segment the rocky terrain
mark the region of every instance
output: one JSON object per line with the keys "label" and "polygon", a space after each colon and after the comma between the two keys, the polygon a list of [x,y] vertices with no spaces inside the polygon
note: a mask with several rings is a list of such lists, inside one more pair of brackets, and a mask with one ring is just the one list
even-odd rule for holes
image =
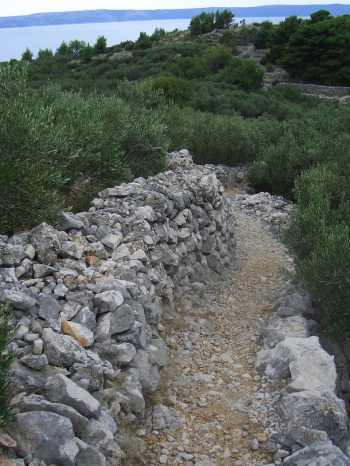
{"label": "rocky terrain", "polygon": [[93,202],[90,211],[75,215],[62,213],[61,224],[54,227],[43,224],[26,233],[0,238],[0,302],[10,302],[14,310],[15,337],[8,350],[17,355],[12,371],[14,421],[0,439],[4,451],[0,465],[21,466],[102,466],[132,465],[240,466],[305,465],[340,466],[350,465],[348,423],[345,404],[338,396],[334,359],[322,347],[317,336],[317,317],[310,297],[295,280],[293,261],[278,236],[288,222],[292,206],[282,198],[263,193],[247,194],[244,189],[244,170],[194,165],[187,151],[169,155],[169,172],[105,190]]}

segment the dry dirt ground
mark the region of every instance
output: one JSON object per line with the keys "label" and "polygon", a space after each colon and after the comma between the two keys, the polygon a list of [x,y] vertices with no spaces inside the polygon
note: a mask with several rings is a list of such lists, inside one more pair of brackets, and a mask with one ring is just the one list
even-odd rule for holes
{"label": "dry dirt ground", "polygon": [[[273,463],[271,455],[265,447],[273,416],[273,408],[271,388],[255,371],[256,354],[260,347],[260,328],[287,279],[286,270],[289,261],[287,252],[279,240],[273,237],[257,218],[247,215],[235,207],[237,254],[235,268],[227,279],[206,290],[205,305],[189,306],[179,305],[175,312],[164,321],[164,336],[170,348],[170,363],[163,373],[163,385],[155,401],[174,408],[183,425],[170,432],[152,432],[145,437],[148,446],[139,464],[150,466],[166,465],[171,466],[185,465],[210,466],[255,466]],[[232,200],[236,194],[230,193]]]}

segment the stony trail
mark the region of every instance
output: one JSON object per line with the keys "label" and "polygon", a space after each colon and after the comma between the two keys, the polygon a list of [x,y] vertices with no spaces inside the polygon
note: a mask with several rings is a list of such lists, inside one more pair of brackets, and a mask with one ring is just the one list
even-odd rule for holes
{"label": "stony trail", "polygon": [[236,223],[237,257],[234,269],[227,279],[212,286],[205,294],[204,305],[178,305],[177,310],[164,321],[164,336],[170,348],[170,363],[162,374],[163,385],[153,403],[161,403],[173,408],[182,421],[180,426],[174,426],[171,432],[152,431],[146,438],[149,456],[144,457],[144,464],[157,466],[163,464],[170,466],[184,465],[211,466],[255,466],[273,463],[271,455],[265,447],[273,413],[271,388],[255,371],[256,354],[260,348],[260,325],[270,313],[272,305],[288,279],[286,272],[290,261],[285,248],[267,229],[259,219],[242,211],[235,202],[235,194],[231,193]]}

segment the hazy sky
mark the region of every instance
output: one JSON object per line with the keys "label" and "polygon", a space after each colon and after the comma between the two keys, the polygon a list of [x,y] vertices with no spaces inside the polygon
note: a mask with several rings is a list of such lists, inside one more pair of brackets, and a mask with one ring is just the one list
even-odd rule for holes
{"label": "hazy sky", "polygon": [[[80,0],[0,0],[0,16],[5,16],[27,14],[38,12],[77,10],[98,9],[146,9],[185,8],[215,6],[249,6],[269,4],[316,4],[335,3],[337,1],[327,0],[236,0],[156,0]],[[349,4],[350,0],[341,0],[336,3]]]}

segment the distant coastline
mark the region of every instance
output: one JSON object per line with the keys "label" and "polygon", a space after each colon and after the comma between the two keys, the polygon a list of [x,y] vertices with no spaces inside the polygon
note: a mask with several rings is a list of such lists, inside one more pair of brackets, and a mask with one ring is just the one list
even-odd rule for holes
{"label": "distant coastline", "polygon": [[[5,17],[0,17],[0,28],[16,28],[40,26],[80,24],[116,22],[128,21],[189,19],[203,11],[208,12],[223,8],[207,8],[147,10],[91,10],[67,12],[47,13],[40,13],[29,15]],[[339,15],[350,14],[350,5],[340,4],[298,5],[287,5],[271,5],[252,7],[247,7],[227,8],[232,10],[236,16],[241,18],[258,17],[285,17],[293,15],[305,17],[320,9],[325,9],[335,16]]]}

